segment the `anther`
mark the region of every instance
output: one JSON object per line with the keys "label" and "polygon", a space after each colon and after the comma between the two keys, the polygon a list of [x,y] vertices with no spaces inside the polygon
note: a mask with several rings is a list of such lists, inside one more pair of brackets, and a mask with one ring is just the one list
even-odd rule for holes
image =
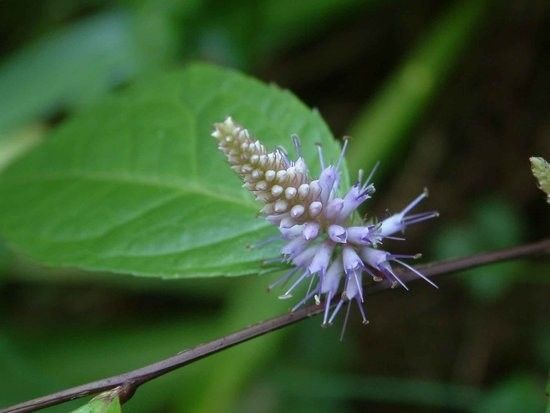
{"label": "anther", "polygon": [[298,158],[301,158],[302,157],[301,146],[301,142],[299,137],[297,134],[293,134],[291,137],[296,154]]}
{"label": "anther", "polygon": [[341,151],[336,165],[336,169],[338,170],[344,157],[347,150],[348,145],[350,137],[348,136],[344,136],[343,141],[344,139],[344,143]]}
{"label": "anther", "polygon": [[317,143],[314,145],[316,145],[318,153],[319,160],[320,162],[321,170],[325,170],[325,166],[323,154],[322,147],[321,143]]}

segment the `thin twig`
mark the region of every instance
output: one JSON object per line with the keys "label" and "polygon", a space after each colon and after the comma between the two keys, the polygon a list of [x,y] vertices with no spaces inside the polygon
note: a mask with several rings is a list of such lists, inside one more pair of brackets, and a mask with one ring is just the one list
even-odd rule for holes
{"label": "thin twig", "polygon": [[[125,401],[132,397],[139,386],[171,371],[182,367],[223,350],[273,331],[280,329],[317,314],[323,310],[322,306],[312,305],[287,314],[256,324],[216,340],[205,343],[171,357],[135,370],[68,389],[3,409],[0,413],[20,413],[33,411],[108,390],[118,388],[120,392],[121,401]],[[428,264],[417,267],[427,276],[438,276],[497,262],[530,256],[550,254],[550,238],[538,242],[462,258]],[[382,282],[371,286],[367,289],[368,295],[392,287],[388,283]],[[405,281],[411,281],[416,278],[414,274],[403,273],[399,276]]]}

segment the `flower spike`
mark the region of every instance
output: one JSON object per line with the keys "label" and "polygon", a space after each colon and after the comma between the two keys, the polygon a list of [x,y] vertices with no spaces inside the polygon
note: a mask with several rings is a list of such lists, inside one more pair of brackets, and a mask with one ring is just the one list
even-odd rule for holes
{"label": "flower spike", "polygon": [[[288,299],[307,280],[308,287],[305,296],[292,308],[293,312],[312,299],[318,305],[324,302],[322,326],[330,325],[345,304],[347,308],[342,331],[343,336],[347,323],[351,302],[355,301],[364,324],[369,323],[363,306],[365,297],[362,278],[365,273],[375,281],[385,280],[408,289],[391,266],[394,262],[437,288],[433,282],[403,260],[419,258],[419,254],[415,255],[393,254],[379,248],[386,239],[403,239],[400,235],[409,226],[439,216],[435,211],[411,214],[412,210],[429,195],[426,189],[401,211],[375,224],[360,221],[355,211],[375,193],[375,185],[371,182],[379,163],[377,163],[365,181],[362,169],[355,184],[344,194],[338,195],[341,169],[348,144],[347,137],[335,164],[326,164],[321,144],[317,144],[317,151],[322,171],[318,179],[311,179],[307,165],[302,155],[302,146],[298,135],[292,135],[292,140],[297,159],[292,161],[284,148],[279,147],[270,152],[246,129],[228,117],[222,122],[215,124],[212,136],[217,140],[219,149],[226,157],[231,167],[243,179],[243,186],[264,204],[259,213],[268,221],[279,227],[280,237],[286,244],[280,249],[281,257],[276,261],[290,263],[293,267],[279,279],[269,286],[269,290],[291,284],[279,298]],[[339,292],[343,279],[343,292]]]}

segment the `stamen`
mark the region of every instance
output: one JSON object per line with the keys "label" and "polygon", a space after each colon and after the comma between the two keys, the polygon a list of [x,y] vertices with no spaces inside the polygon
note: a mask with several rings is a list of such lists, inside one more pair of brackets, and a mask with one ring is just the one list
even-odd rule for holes
{"label": "stamen", "polygon": [[358,172],[358,178],[357,180],[359,185],[362,181],[364,176],[364,171],[363,169],[359,169]]}
{"label": "stamen", "polygon": [[376,275],[365,265],[363,268],[363,270],[365,270],[373,279],[380,278],[380,277]]}
{"label": "stamen", "polygon": [[275,153],[277,154],[278,153],[284,161],[286,165],[289,165],[290,163],[288,156],[288,154],[286,150],[283,146],[277,145],[275,149]]}
{"label": "stamen", "polygon": [[397,276],[391,269],[387,268],[386,267],[386,271],[392,275],[393,277],[405,290],[409,291],[408,287],[404,284],[402,280],[398,277]]}
{"label": "stamen", "polygon": [[280,263],[281,262],[281,258],[280,256],[276,256],[278,257],[268,258],[263,260],[262,263],[264,265],[268,265],[276,263]]}
{"label": "stamen", "polygon": [[371,171],[365,182],[365,185],[368,185],[373,177],[375,173],[379,167],[380,165],[380,161],[377,161],[375,165]]}
{"label": "stamen", "polygon": [[403,237],[387,236],[385,237],[384,238],[392,240],[403,241],[407,240]]}
{"label": "stamen", "polygon": [[440,214],[436,211],[432,211],[430,212],[420,213],[408,216],[403,219],[403,223],[407,225],[415,224],[421,222],[434,218],[438,217],[439,215]]}
{"label": "stamen", "polygon": [[332,325],[334,319],[338,313],[344,301],[342,300],[344,299],[340,299],[328,321],[329,325]]}
{"label": "stamen", "polygon": [[357,196],[357,199],[359,199],[365,196],[366,196],[370,195],[375,192],[375,189],[373,185],[368,185],[365,187],[364,185],[363,188],[364,188],[361,193]]}
{"label": "stamen", "polygon": [[369,323],[365,313],[365,311],[363,307],[360,302],[356,300],[356,302],[357,304],[362,317],[362,321],[363,325],[365,325]]}
{"label": "stamen", "polygon": [[281,277],[280,277],[275,281],[268,286],[268,292],[272,290],[274,288],[280,284],[283,288],[293,275],[297,272],[299,268],[297,267],[296,267],[288,271]]}
{"label": "stamen", "polygon": [[323,154],[322,147],[321,143],[316,143],[317,150],[321,168],[321,170],[324,170],[325,168],[325,164]]}
{"label": "stamen", "polygon": [[351,305],[351,301],[348,301],[348,307],[347,305],[346,313],[343,325],[339,339],[342,343],[344,336],[349,317]]}
{"label": "stamen", "polygon": [[358,291],[360,298],[361,302],[364,302],[363,297],[362,287],[360,282],[358,278],[357,271],[353,271],[353,274]]}
{"label": "stamen", "polygon": [[339,170],[341,164],[344,158],[345,154],[346,153],[350,137],[346,136],[342,139],[344,139],[344,143],[339,156],[338,160],[336,164],[336,169]]}
{"label": "stamen", "polygon": [[247,245],[248,250],[249,249],[255,249],[260,248],[273,242],[281,240],[281,237],[279,236],[273,236],[265,239],[254,244],[251,244]]}
{"label": "stamen", "polygon": [[328,292],[326,299],[324,313],[323,321],[322,326],[327,326],[327,321],[329,314],[330,304],[332,300],[333,294],[330,292]]}
{"label": "stamen", "polygon": [[413,255],[409,254],[390,254],[390,259],[397,261],[395,258],[410,259],[416,259],[421,257],[418,257],[418,254]]}
{"label": "stamen", "polygon": [[297,157],[300,158],[302,157],[302,148],[300,139],[298,135],[296,134],[292,134],[291,137],[295,151]]}
{"label": "stamen", "polygon": [[413,267],[400,260],[396,259],[393,260],[406,268],[410,270],[416,274],[431,285],[436,288],[438,288],[438,286],[433,282]]}
{"label": "stamen", "polygon": [[293,312],[300,308],[302,306],[318,292],[315,290],[310,293],[306,294],[306,296],[298,303],[293,307],[292,306],[291,312]]}
{"label": "stamen", "polygon": [[294,283],[283,295],[279,296],[279,299],[284,299],[291,298],[292,296],[291,292],[303,281],[303,279],[309,275],[309,274],[307,271],[303,273]]}
{"label": "stamen", "polygon": [[[308,296],[309,295],[315,279],[315,277],[311,276],[311,279],[306,292],[306,296]],[[317,292],[318,288],[316,288],[314,292],[315,293]]]}
{"label": "stamen", "polygon": [[425,190],[411,202],[400,214],[404,216],[410,211],[420,202],[428,196],[428,192],[427,189],[423,189]]}

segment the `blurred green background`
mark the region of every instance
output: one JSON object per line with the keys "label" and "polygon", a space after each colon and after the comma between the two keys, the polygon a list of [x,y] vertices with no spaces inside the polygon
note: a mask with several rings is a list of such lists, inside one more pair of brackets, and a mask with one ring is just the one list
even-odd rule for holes
{"label": "blurred green background", "polygon": [[[430,188],[429,206],[439,210],[442,218],[409,231],[403,252],[423,251],[427,260],[455,257],[540,239],[549,233],[548,207],[529,172],[529,155],[550,156],[548,44],[550,39],[549,4],[542,0],[501,2],[482,0],[439,1],[279,0],[208,1],[204,0],[122,0],[115,2],[96,0],[5,0],[0,3],[0,169],[44,139],[48,130],[110,92],[146,77],[198,59],[236,68],[291,90],[308,105],[318,108],[337,136],[353,135],[349,160],[352,171],[382,161],[377,194],[369,212],[378,215],[397,209],[425,186]],[[132,412],[502,412],[541,412],[546,404],[544,389],[550,363],[549,262],[525,261],[496,265],[441,279],[439,292],[415,282],[411,292],[389,291],[369,299],[370,326],[363,328],[354,316],[344,342],[338,342],[339,328],[321,329],[315,318],[224,352],[145,385],[123,409]],[[42,267],[0,245],[0,402],[2,406],[137,367],[287,310],[290,304],[264,292],[271,277],[164,281]],[[63,412],[80,405],[81,401],[48,410]]]}

